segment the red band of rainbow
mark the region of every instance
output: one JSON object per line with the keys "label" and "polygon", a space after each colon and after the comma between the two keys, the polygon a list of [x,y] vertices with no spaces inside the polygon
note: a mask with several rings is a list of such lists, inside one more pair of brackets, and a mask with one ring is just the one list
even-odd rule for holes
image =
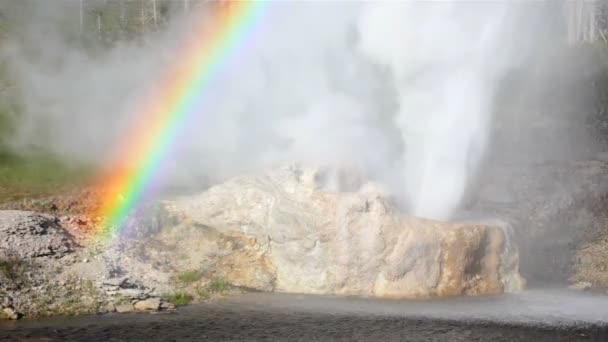
{"label": "red band of rainbow", "polygon": [[110,174],[103,177],[102,184],[104,190],[99,211],[96,216],[103,218],[102,230],[105,234],[113,235],[123,228],[125,220],[141,199],[168,152],[169,147],[179,130],[193,113],[192,108],[222,68],[228,58],[243,44],[260,18],[265,2],[258,0],[247,1],[232,1],[216,6],[216,13],[195,25],[194,35],[176,55],[180,58],[167,72],[164,82],[159,89],[139,115],[140,123],[131,130]]}

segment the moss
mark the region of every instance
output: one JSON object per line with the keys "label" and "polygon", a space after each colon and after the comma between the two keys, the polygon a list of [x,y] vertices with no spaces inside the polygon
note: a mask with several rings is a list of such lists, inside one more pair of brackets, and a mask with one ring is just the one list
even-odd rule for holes
{"label": "moss", "polygon": [[228,289],[229,284],[224,280],[220,278],[215,278],[210,282],[209,287],[212,291],[221,293]]}
{"label": "moss", "polygon": [[180,272],[177,276],[178,281],[183,284],[187,285],[196,282],[201,279],[202,275],[201,271],[195,270],[192,270],[188,271]]}
{"label": "moss", "polygon": [[161,297],[166,301],[169,302],[177,306],[182,306],[187,305],[192,302],[193,298],[193,296],[187,293],[183,292],[173,292],[175,293],[165,294]]}

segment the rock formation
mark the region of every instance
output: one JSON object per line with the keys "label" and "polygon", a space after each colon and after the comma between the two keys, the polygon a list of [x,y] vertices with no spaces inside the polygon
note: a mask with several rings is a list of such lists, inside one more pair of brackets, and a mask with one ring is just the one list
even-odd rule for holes
{"label": "rock formation", "polygon": [[70,236],[59,224],[58,220],[53,216],[21,211],[4,211],[0,218],[0,255],[22,259],[27,258],[34,258],[47,257],[60,258],[64,256],[73,249],[74,243]]}
{"label": "rock formation", "polygon": [[132,311],[159,310],[162,303],[159,294],[153,294],[150,288],[137,281],[131,282],[126,278],[122,278],[120,283],[110,277],[110,266],[93,244],[80,244],[58,217],[28,211],[6,210],[0,212],[0,319],[17,319],[23,316],[40,316],[105,312],[108,308],[123,305],[132,307]]}
{"label": "rock formation", "polygon": [[524,284],[518,273],[518,257],[516,249],[510,244],[504,228],[482,224],[446,223],[401,216],[393,211],[385,196],[369,184],[357,192],[343,193],[323,191],[318,181],[324,177],[319,170],[288,167],[259,176],[239,177],[211,188],[202,194],[165,202],[165,208],[173,215],[179,217],[183,225],[196,227],[210,239],[219,235],[238,244],[238,248],[229,248],[201,246],[201,253],[209,252],[206,258],[217,258],[216,271],[234,285],[262,290],[303,293],[353,295],[399,298],[411,298],[473,294],[493,294],[520,289]]}
{"label": "rock formation", "polygon": [[440,296],[494,294],[521,289],[524,282],[518,271],[518,252],[511,242],[508,224],[446,223],[403,216],[392,209],[389,199],[372,184],[363,185],[358,191],[338,192],[324,190],[320,183],[327,178],[320,170],[287,167],[259,175],[238,177],[213,187],[200,194],[163,201],[131,217],[137,231],[110,239],[99,239],[80,230],[81,222],[93,222],[86,218],[60,217],[24,211],[0,211],[0,318],[18,318],[22,313],[28,316],[87,313],[171,310],[174,306],[216,297],[239,288],[266,291],[367,296],[393,298],[422,298]]}

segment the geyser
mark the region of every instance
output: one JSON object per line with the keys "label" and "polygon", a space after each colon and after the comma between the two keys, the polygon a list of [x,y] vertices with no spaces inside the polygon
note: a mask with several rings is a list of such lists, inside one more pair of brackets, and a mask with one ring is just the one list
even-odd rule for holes
{"label": "geyser", "polygon": [[495,57],[506,10],[506,4],[465,4],[453,2],[427,3],[414,2],[394,3],[383,2],[371,4],[364,10],[358,23],[360,35],[360,50],[375,62],[384,65],[391,71],[393,84],[396,89],[398,105],[395,122],[400,131],[405,148],[403,169],[407,199],[414,215],[446,220],[458,206],[464,194],[469,177],[473,175],[482,156],[486,142],[491,103],[496,81],[501,65],[497,64]]}

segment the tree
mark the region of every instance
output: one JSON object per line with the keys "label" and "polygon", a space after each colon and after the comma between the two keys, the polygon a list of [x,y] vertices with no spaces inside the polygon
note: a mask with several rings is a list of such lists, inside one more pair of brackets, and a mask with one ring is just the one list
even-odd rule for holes
{"label": "tree", "polygon": [[570,44],[574,44],[582,42],[592,43],[601,39],[608,44],[608,38],[606,32],[608,24],[608,5],[605,1],[585,0],[566,0],[564,6],[567,23],[567,39]]}

